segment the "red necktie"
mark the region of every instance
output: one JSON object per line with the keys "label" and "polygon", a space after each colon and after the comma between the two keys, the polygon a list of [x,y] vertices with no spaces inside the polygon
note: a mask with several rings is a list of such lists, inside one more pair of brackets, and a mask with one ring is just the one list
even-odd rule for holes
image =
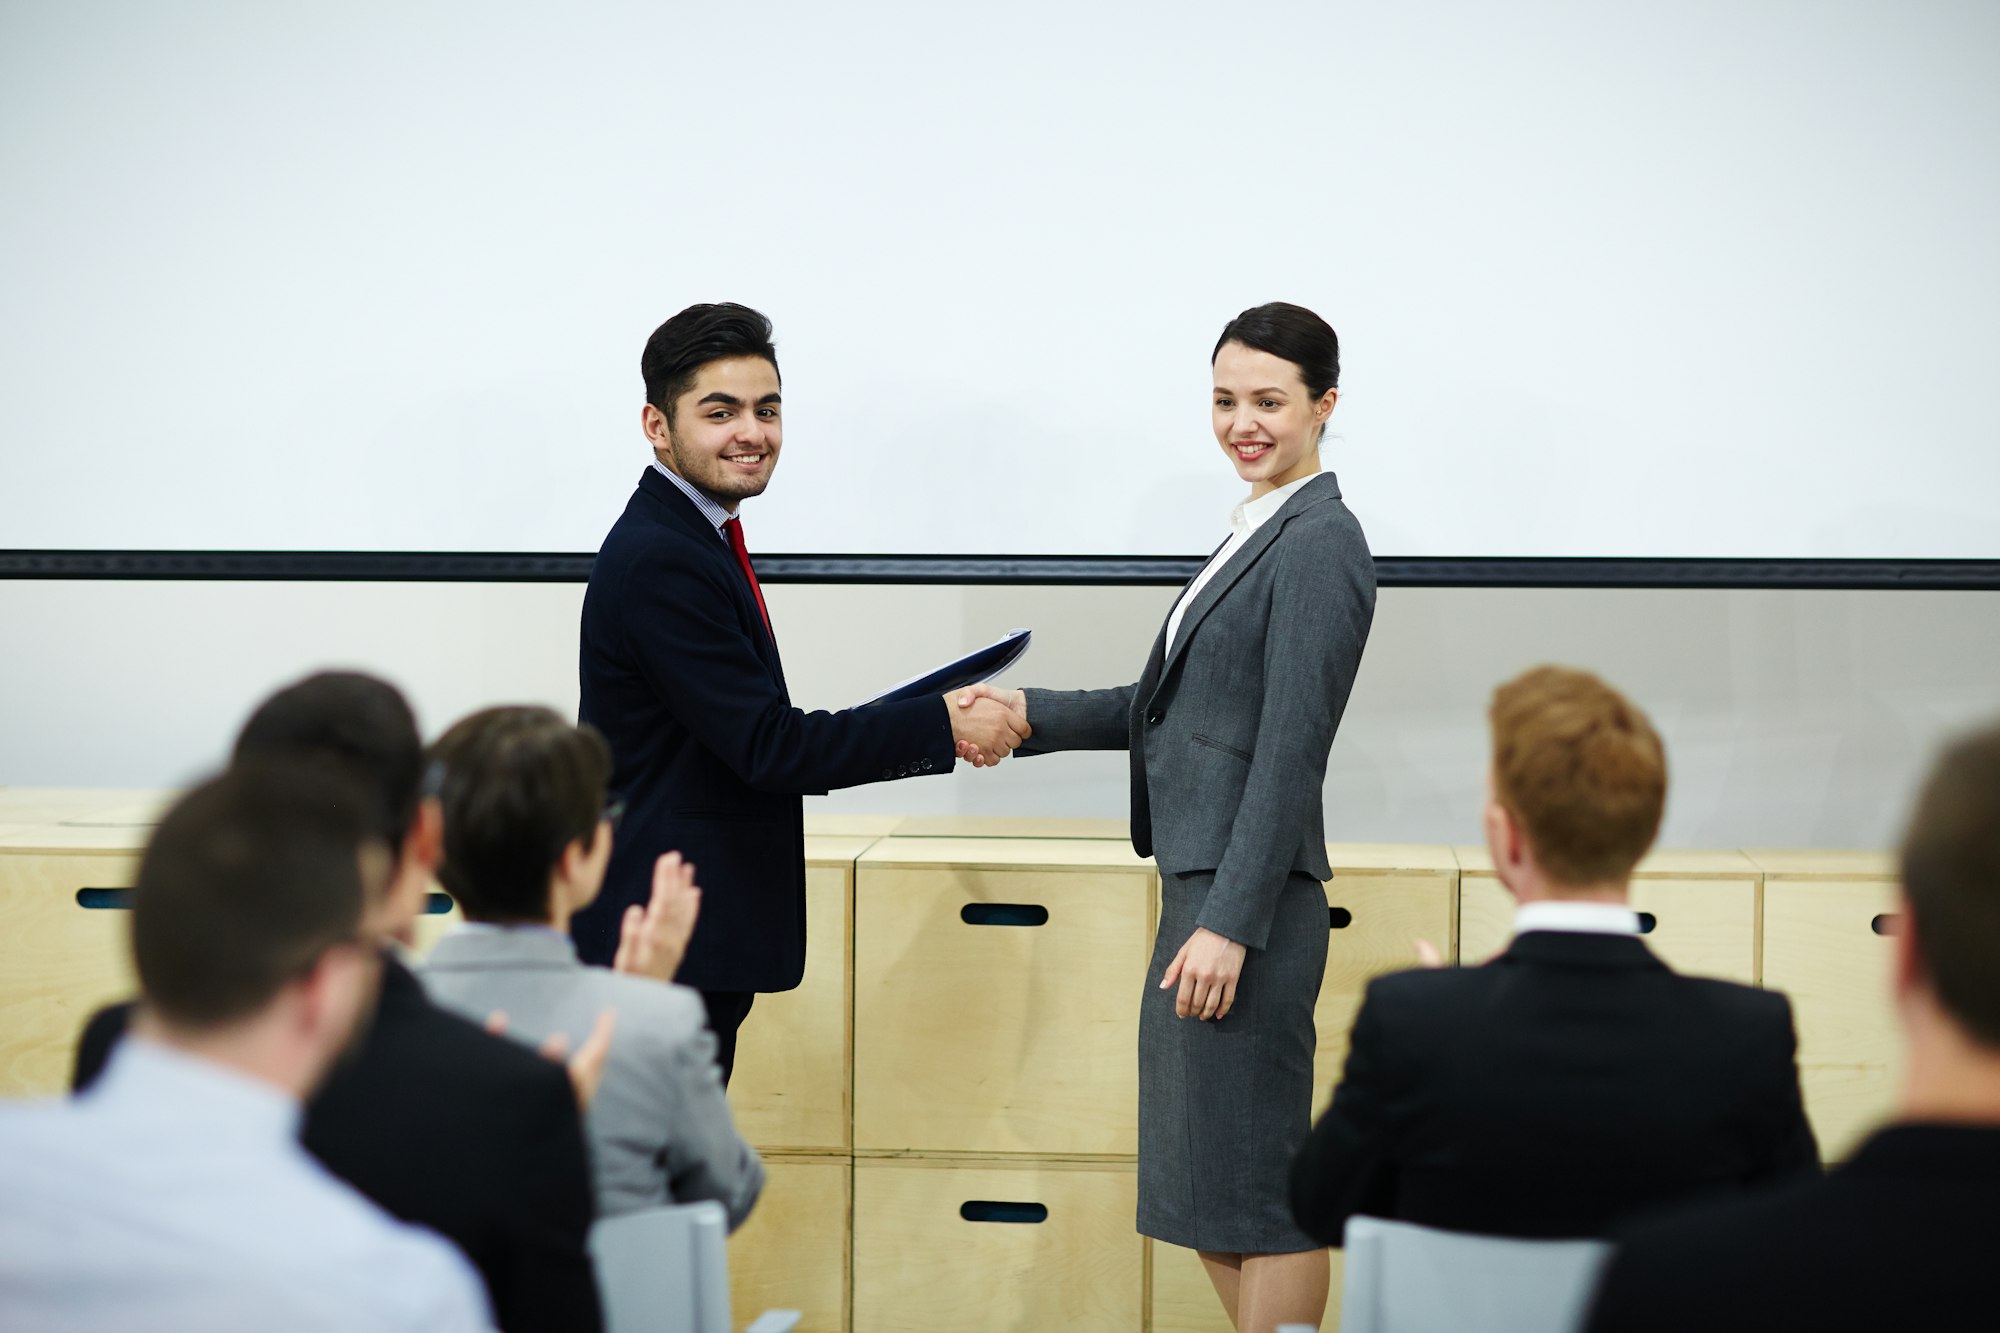
{"label": "red necktie", "polygon": [[722,526],[737,560],[745,575],[763,618],[769,636],[775,641],[762,591],[747,551],[740,519],[730,517]]}

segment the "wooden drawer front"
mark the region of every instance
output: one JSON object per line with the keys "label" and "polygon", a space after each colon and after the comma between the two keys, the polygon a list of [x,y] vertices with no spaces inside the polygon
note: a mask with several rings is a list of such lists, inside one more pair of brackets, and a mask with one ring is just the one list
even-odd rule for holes
{"label": "wooden drawer front", "polygon": [[1847,1160],[1861,1142],[1891,1117],[1898,1089],[1899,1072],[1894,1065],[1884,1066],[1808,1066],[1801,1069],[1801,1082],[1805,1105],[1823,1161],[1830,1164]]}
{"label": "wooden drawer front", "polygon": [[[1151,1333],[1235,1333],[1196,1252],[1149,1239],[1151,1316],[1147,1326]],[[1331,1249],[1331,1276],[1326,1315],[1320,1327],[1329,1330],[1339,1330],[1345,1252]]]}
{"label": "wooden drawer front", "polygon": [[454,900],[435,881],[431,886],[423,912],[416,920],[411,950],[420,959],[428,953],[439,937],[464,920]]}
{"label": "wooden drawer front", "polygon": [[852,868],[812,866],[807,869],[808,948],[803,983],[794,991],[759,995],[743,1028],[729,1098],[739,1129],[751,1144],[770,1149],[844,1149],[849,1146],[851,1118],[850,1016]]}
{"label": "wooden drawer front", "polygon": [[[1136,1172],[1132,1166],[1000,1165],[864,1159],[856,1162],[854,1176],[854,1328],[871,1332],[959,1329],[1129,1333],[1143,1326],[1143,1241],[1135,1232]],[[1047,1210],[1041,1221],[975,1220],[992,1212],[968,1205],[1015,1205],[999,1215],[1032,1216],[1034,1207]]]}
{"label": "wooden drawer front", "polygon": [[[869,867],[857,871],[855,957],[855,1141],[857,1149],[1122,1155],[1136,1153],[1137,1016],[1150,944],[1151,871],[1076,871]],[[1042,925],[992,923],[1036,919],[1046,911]]]}
{"label": "wooden drawer front", "polygon": [[1799,1058],[1802,1065],[1887,1066],[1898,1045],[1890,986],[1893,940],[1874,931],[1876,919],[1897,911],[1898,897],[1895,885],[1882,881],[1838,882],[1771,882],[1765,888],[1763,981],[1766,986],[1786,992],[1792,999],[1800,1042]]}
{"label": "wooden drawer front", "polygon": [[1337,869],[1326,890],[1330,907],[1328,960],[1315,1015],[1317,1038],[1314,1081],[1316,1105],[1323,1108],[1343,1069],[1352,1025],[1368,981],[1381,974],[1418,966],[1413,940],[1426,938],[1449,958],[1452,939],[1453,879],[1446,875],[1342,875]]}
{"label": "wooden drawer front", "polygon": [[[1633,882],[1631,900],[1633,909],[1654,919],[1652,927],[1643,937],[1648,946],[1675,971],[1754,984],[1757,974],[1755,938],[1756,885],[1754,880],[1700,879],[1644,879]],[[1467,966],[1483,963],[1505,949],[1511,937],[1515,903],[1495,877],[1469,874],[1461,882],[1460,913],[1460,957]]]}
{"label": "wooden drawer front", "polygon": [[766,1157],[767,1185],[750,1217],[728,1241],[733,1318],[740,1327],[767,1309],[791,1309],[801,1311],[800,1333],[842,1333],[846,1329],[849,1295],[851,1164],[845,1157],[805,1158]]}
{"label": "wooden drawer front", "polygon": [[129,951],[129,911],[121,907],[87,908],[78,902],[80,889],[128,889],[138,872],[137,852],[107,854],[0,854],[0,982],[0,1096],[52,1095],[68,1089],[77,1038],[90,1015],[101,1005],[130,998],[137,989]]}

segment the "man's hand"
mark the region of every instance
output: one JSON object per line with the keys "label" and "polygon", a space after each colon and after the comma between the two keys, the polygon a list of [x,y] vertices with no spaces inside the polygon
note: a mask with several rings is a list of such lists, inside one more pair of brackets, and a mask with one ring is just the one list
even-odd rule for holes
{"label": "man's hand", "polygon": [[987,684],[977,684],[948,697],[957,756],[977,767],[991,766],[1000,762],[1033,733],[1028,721],[1025,692],[1017,690],[1002,690]]}
{"label": "man's hand", "polygon": [[683,957],[699,912],[700,890],[694,882],[694,867],[684,862],[677,852],[666,852],[656,861],[651,899],[643,909],[635,903],[627,908],[621,923],[621,936],[612,967],[616,971],[671,982]]}
{"label": "man's hand", "polygon": [[1178,985],[1176,1015],[1182,1018],[1194,1016],[1204,1020],[1222,1018],[1232,1007],[1240,972],[1247,952],[1246,946],[1205,928],[1198,928],[1181,948],[1166,970],[1159,988],[1170,989]]}
{"label": "man's hand", "polygon": [[[602,1079],[615,1025],[615,1010],[607,1009],[600,1013],[590,1035],[572,1057],[568,1054],[569,1035],[559,1032],[551,1034],[538,1049],[539,1054],[552,1061],[566,1064],[566,1069],[581,1111],[587,1112]],[[505,1036],[509,1019],[504,1011],[495,1010],[486,1018],[485,1029],[494,1036]]]}

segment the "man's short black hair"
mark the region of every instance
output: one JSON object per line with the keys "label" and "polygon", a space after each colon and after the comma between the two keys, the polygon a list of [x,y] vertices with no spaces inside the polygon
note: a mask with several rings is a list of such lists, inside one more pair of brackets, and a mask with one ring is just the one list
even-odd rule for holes
{"label": "man's short black hair", "polygon": [[423,747],[415,716],[401,692],[384,680],[361,672],[319,672],[277,692],[256,709],[237,736],[232,763],[256,762],[314,766],[330,770],[349,781],[365,799],[371,832],[399,853],[417,814],[424,771]]}
{"label": "man's short black hair", "polygon": [[1943,1008],[1981,1045],[2000,1051],[2000,726],[1994,726],[1959,741],[1944,752],[1925,784],[1903,844],[1900,863],[1903,886],[1915,923],[1916,949],[1921,969]]}
{"label": "man's short black hair", "polygon": [[566,847],[580,839],[587,843],[595,834],[604,806],[612,762],[608,744],[594,728],[574,726],[546,707],[516,706],[482,710],[453,725],[432,747],[431,758],[444,768],[440,796],[444,808],[445,846],[439,877],[469,919],[492,922],[538,921],[548,918],[550,879]]}
{"label": "man's short black hair", "polygon": [[737,357],[762,357],[778,370],[771,321],[758,311],[734,302],[695,304],[675,314],[654,331],[642,352],[641,365],[647,401],[666,415],[671,426],[674,402],[691,388],[700,369],[710,362]]}
{"label": "man's short black hair", "polygon": [[[145,1002],[169,1022],[190,1029],[209,1029],[254,1016],[288,983],[308,971],[331,946],[358,940],[365,903],[380,887],[364,883],[363,848],[381,843],[372,833],[362,795],[336,774],[311,767],[253,763],[240,765],[186,793],[165,815],[141,860],[130,923],[133,953]],[[387,849],[373,860],[386,877]]]}

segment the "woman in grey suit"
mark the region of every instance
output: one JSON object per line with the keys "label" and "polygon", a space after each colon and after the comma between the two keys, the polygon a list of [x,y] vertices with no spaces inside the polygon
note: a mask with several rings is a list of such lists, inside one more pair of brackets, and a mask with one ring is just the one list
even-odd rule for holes
{"label": "woman in grey suit", "polygon": [[1333,475],[1320,469],[1320,438],[1338,395],[1338,340],[1328,324],[1304,308],[1277,302],[1243,312],[1225,328],[1213,354],[1213,433],[1250,495],[1231,514],[1231,534],[1177,600],[1136,684],[1097,691],[969,689],[960,701],[987,694],[1024,711],[1034,732],[1020,754],[1076,749],[1129,749],[1133,846],[1160,868],[1164,903],[1140,1015],[1139,1231],[1199,1252],[1231,1320],[1244,1331],[1322,1318],[1330,1273],[1326,1252],[1295,1226],[1287,1204],[1288,1162],[1310,1132],[1315,1007],[1329,945],[1322,788],[1328,756],[1370,629],[1375,591],[1372,555]]}

